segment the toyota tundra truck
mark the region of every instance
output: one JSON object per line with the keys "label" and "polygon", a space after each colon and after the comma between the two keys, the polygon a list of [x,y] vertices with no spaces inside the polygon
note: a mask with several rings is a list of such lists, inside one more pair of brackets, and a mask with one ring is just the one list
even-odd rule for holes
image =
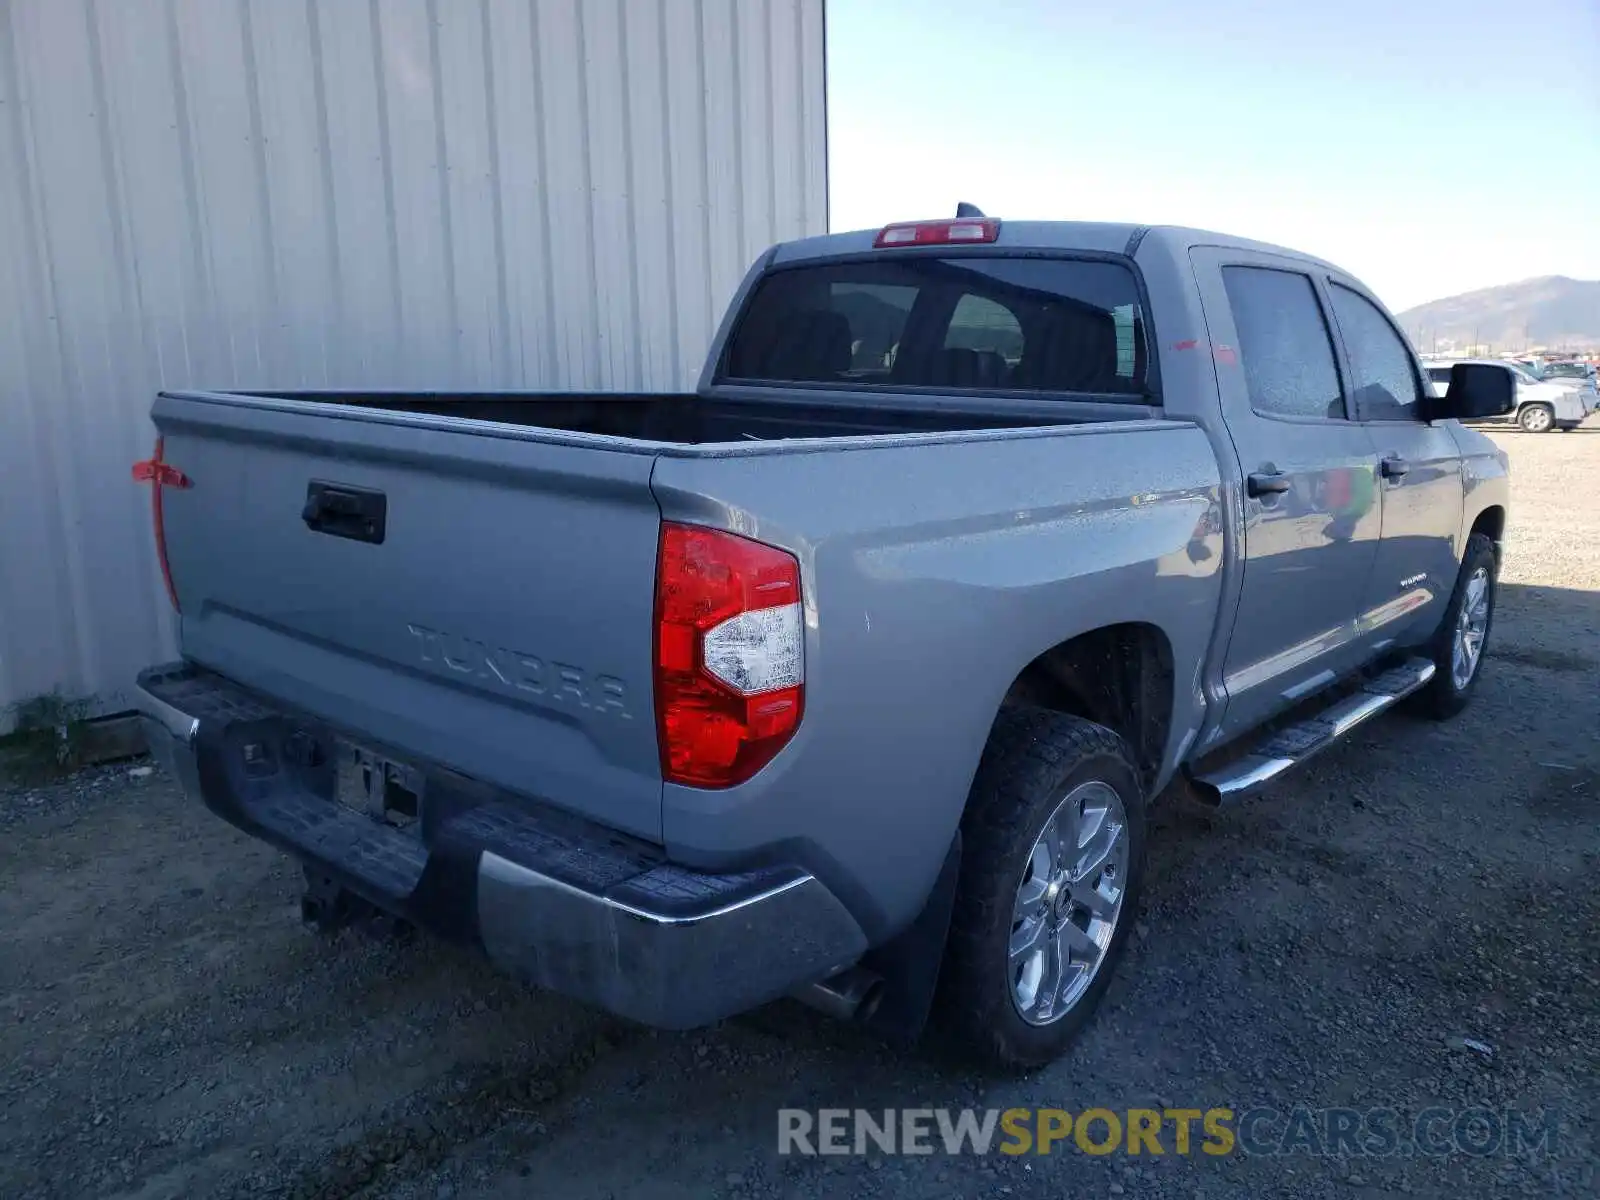
{"label": "toyota tundra truck", "polygon": [[1507,456],[1461,421],[1506,414],[1515,402],[1506,372],[1461,363],[1440,396],[1392,316],[1360,281],[1329,263],[1282,248],[1185,228],[998,220],[980,214],[793,241],[764,252],[738,288],[693,394],[170,391],[154,400],[155,452],[133,472],[149,488],[157,555],[178,623],[182,660],[140,674],[139,701],[161,762],[210,811],[304,864],[306,918],[326,924],[366,912],[478,948],[508,972],[657,1028],[697,1028],[788,995],[912,1038],[931,1026],[984,1061],[1024,1070],[1059,1056],[1102,998],[1138,906],[1150,804],[1167,791],[1224,803],[1263,787],[1403,699],[1441,718],[1465,706],[1482,674],[1508,502]]}

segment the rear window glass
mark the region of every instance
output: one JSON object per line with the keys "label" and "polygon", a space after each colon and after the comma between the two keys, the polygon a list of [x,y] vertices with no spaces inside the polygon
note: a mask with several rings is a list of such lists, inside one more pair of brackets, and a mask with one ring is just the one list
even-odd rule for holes
{"label": "rear window glass", "polygon": [[954,391],[1012,390],[1142,397],[1145,391],[1145,332],[1135,277],[1128,266],[1116,262],[985,257],[917,257],[893,261],[878,259],[786,269],[770,274],[759,285],[731,339],[720,378],[763,382],[932,387]]}

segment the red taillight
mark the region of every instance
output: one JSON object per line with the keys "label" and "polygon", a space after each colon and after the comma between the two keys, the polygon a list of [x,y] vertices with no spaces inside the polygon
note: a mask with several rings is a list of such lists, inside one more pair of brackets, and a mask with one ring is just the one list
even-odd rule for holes
{"label": "red taillight", "polygon": [[655,691],[662,770],[668,782],[711,788],[727,787],[747,780],[771,760],[793,735],[802,717],[804,686],[803,630],[798,561],[785,551],[722,531],[668,522],[662,525],[656,577]]}
{"label": "red taillight", "polygon": [[934,245],[992,243],[997,240],[1001,221],[993,218],[962,218],[960,219],[899,223],[883,227],[874,242],[875,248],[887,248]]}
{"label": "red taillight", "polygon": [[174,611],[181,612],[169,565],[164,527],[163,493],[166,487],[186,489],[192,486],[191,480],[179,469],[163,461],[164,439],[158,435],[151,459],[137,462],[131,467],[134,481],[151,483],[152,522],[159,562],[165,586]]}

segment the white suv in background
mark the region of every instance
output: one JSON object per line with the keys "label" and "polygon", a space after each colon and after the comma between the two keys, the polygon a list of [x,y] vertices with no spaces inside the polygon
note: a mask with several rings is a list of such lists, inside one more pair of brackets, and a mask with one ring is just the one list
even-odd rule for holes
{"label": "white suv in background", "polygon": [[1517,363],[1488,359],[1429,359],[1424,363],[1433,393],[1442,398],[1449,382],[1451,367],[1458,362],[1478,363],[1500,367],[1512,373],[1516,381],[1516,409],[1510,417],[1526,432],[1541,433],[1554,429],[1569,430],[1581,424],[1593,407],[1593,402],[1587,393],[1565,383],[1539,380]]}

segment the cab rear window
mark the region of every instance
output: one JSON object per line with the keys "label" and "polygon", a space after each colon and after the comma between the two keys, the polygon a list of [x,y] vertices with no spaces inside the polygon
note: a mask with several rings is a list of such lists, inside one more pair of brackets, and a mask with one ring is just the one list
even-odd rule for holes
{"label": "cab rear window", "polygon": [[772,273],[760,282],[725,352],[719,380],[775,384],[913,387],[955,391],[1008,391],[1088,394],[1133,399],[1146,394],[1145,322],[1133,271],[1122,262],[976,256],[920,257],[892,260],[875,259],[791,268]]}

